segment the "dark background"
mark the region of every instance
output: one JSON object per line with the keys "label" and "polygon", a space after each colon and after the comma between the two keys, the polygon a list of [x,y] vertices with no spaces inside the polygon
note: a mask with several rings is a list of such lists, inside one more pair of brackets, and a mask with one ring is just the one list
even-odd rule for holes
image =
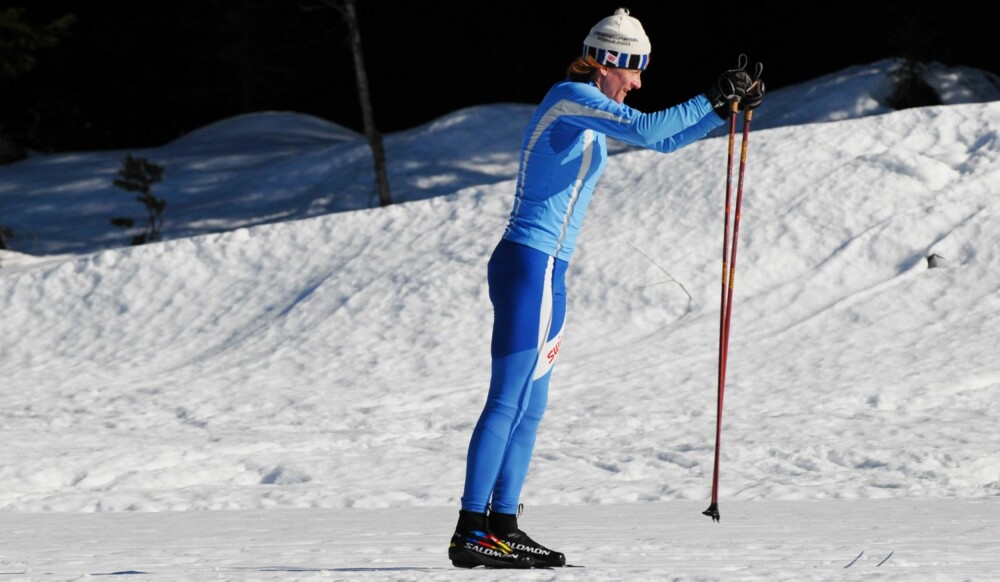
{"label": "dark background", "polygon": [[[762,63],[770,91],[852,66],[895,57],[977,67],[1000,75],[1000,59],[995,22],[984,13],[986,2],[948,2],[920,11],[913,2],[683,2],[622,0],[561,2],[510,0],[500,3],[399,2],[358,0],[358,15],[376,125],[383,134],[410,129],[467,106],[506,102],[536,103],[577,54],[590,27],[622,5],[641,21],[652,42],[651,66],[643,75],[643,89],[630,95],[627,103],[644,111],[665,107],[705,90],[721,71],[734,65],[741,52]],[[58,46],[37,51],[38,66],[30,73],[0,84],[0,129],[23,145],[45,152],[158,146],[199,127],[237,114],[259,111],[291,111],[312,114],[360,132],[362,126],[352,57],[341,15],[318,0],[14,0],[0,5],[25,7],[27,21],[38,26],[71,12],[78,20]]]}

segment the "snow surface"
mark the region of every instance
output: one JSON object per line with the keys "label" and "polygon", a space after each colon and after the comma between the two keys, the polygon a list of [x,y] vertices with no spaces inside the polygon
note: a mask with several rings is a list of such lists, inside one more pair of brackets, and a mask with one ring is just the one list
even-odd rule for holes
{"label": "snow surface", "polygon": [[[1000,359],[1000,86],[994,76],[967,69],[932,68],[947,105],[892,112],[882,107],[893,63],[885,60],[772,93],[755,116],[749,139],[723,420],[718,524],[701,514],[710,500],[715,440],[720,286],[727,138],[716,135],[670,155],[619,147],[596,193],[569,272],[567,332],[523,498],[522,527],[582,568],[520,572],[453,569],[445,556],[462,489],[466,445],[487,393],[491,317],[485,266],[509,213],[521,133],[533,107],[516,103],[474,107],[386,139],[394,195],[400,203],[377,209],[364,141],[333,123],[294,113],[276,112],[229,118],[155,149],[39,156],[0,168],[0,225],[14,229],[13,251],[0,253],[0,580],[72,580],[119,574],[152,580],[993,580],[1000,569]],[[167,169],[153,193],[167,200],[165,241],[137,247],[108,218],[142,211],[133,197],[110,185],[125,153],[146,157]]]}

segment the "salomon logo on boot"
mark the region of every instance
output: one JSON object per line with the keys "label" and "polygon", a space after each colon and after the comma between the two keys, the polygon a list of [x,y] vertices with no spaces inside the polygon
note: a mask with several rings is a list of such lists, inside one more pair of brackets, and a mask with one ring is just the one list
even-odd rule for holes
{"label": "salomon logo on boot", "polygon": [[530,555],[533,559],[537,567],[560,567],[565,566],[566,562],[564,554],[549,549],[537,543],[521,530],[505,534],[500,541],[508,546],[514,551],[525,554]]}
{"label": "salomon logo on boot", "polygon": [[518,528],[516,515],[495,512],[489,514],[488,521],[490,531],[502,542],[516,552],[531,556],[536,567],[564,567],[567,561],[564,554],[549,549],[536,542],[524,532]]}
{"label": "salomon logo on boot", "polygon": [[534,564],[533,559],[524,553],[516,552],[506,544],[489,533],[477,530],[465,532],[455,531],[449,549],[449,557],[454,566],[464,568],[473,568],[481,565],[487,568],[531,568]]}

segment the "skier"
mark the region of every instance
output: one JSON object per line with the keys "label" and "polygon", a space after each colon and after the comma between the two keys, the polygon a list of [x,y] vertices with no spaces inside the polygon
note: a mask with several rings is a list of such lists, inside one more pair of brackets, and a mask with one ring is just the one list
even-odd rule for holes
{"label": "skier", "polygon": [[620,7],[612,15],[599,21],[584,39],[583,54],[569,64],[566,79],[553,85],[538,107],[524,133],[515,195],[507,226],[488,263],[489,294],[494,310],[491,381],[486,402],[473,432],[468,450],[464,490],[457,524],[449,548],[449,557],[455,567],[527,568],[565,566],[565,556],[534,541],[517,525],[520,495],[547,400],[550,376],[562,343],[566,304],[565,275],[590,198],[607,162],[606,137],[667,154],[696,141],[731,117],[730,100],[738,99],[742,107],[756,108],[763,99],[763,83],[755,83],[742,68],[725,71],[708,91],[675,106],[651,113],[640,112],[622,103],[630,91],[641,88],[641,75],[650,61],[650,42],[639,21]]}

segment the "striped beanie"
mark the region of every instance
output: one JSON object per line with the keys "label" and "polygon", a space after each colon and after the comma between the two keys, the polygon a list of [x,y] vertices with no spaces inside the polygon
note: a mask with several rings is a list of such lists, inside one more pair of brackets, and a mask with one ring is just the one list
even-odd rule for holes
{"label": "striped beanie", "polygon": [[644,70],[648,65],[651,47],[650,42],[640,22],[635,18],[630,16],[627,8],[618,8],[613,15],[603,19],[594,26],[584,41],[584,56],[592,56],[602,65],[613,67]]}

